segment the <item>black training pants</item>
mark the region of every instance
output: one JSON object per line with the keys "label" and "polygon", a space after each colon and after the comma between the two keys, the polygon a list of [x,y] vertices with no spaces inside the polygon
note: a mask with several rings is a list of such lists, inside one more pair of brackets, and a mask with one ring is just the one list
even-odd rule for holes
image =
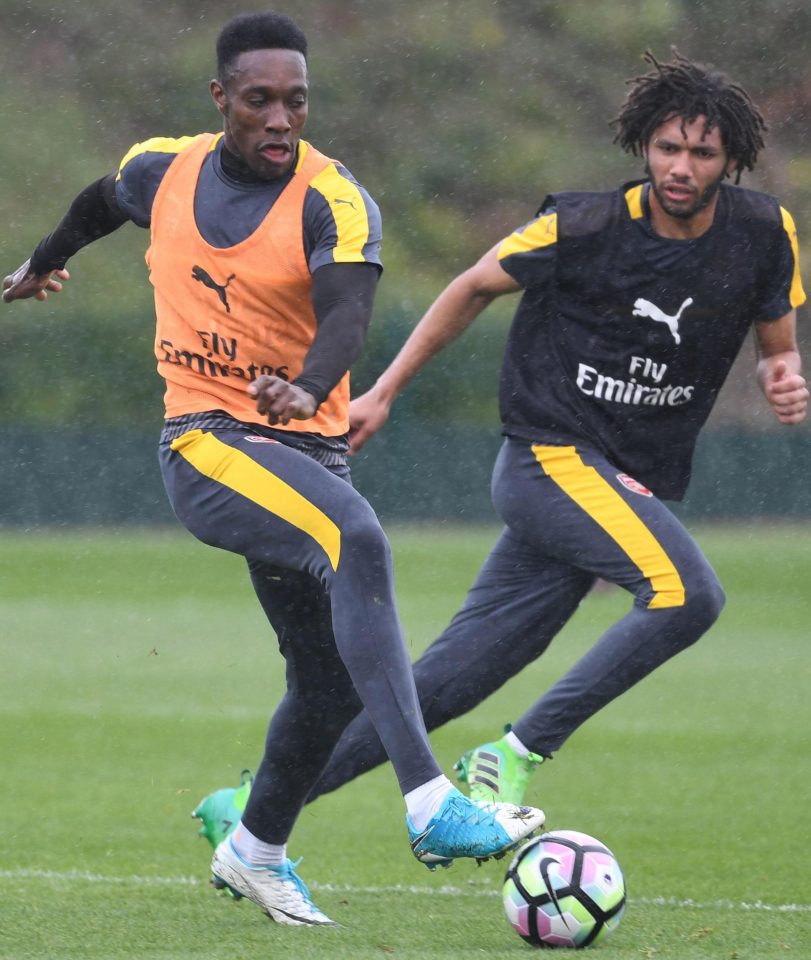
{"label": "black training pants", "polygon": [[[717,577],[690,534],[662,502],[595,452],[573,447],[533,445],[525,441],[506,440],[495,465],[492,485],[494,503],[506,526],[451,624],[414,664],[414,674],[426,724],[429,731],[470,710],[544,652],[598,577],[624,587],[634,597],[632,606],[555,685],[513,721],[513,731],[531,751],[550,757],[579,725],[670,658],[697,640],[716,619],[725,601]],[[366,713],[362,713],[347,727],[310,799],[334,789],[386,760]]]}
{"label": "black training pants", "polygon": [[384,752],[390,757],[404,794],[439,774],[420,711],[395,602],[390,548],[373,510],[348,481],[347,467],[328,469],[298,450],[256,434],[248,428],[192,430],[160,448],[161,467],[168,495],[178,519],[201,541],[246,556],[256,593],[276,634],[286,662],[287,691],[270,721],[265,749],[243,818],[248,829],[265,842],[284,843],[303,804],[348,720],[363,706]]}

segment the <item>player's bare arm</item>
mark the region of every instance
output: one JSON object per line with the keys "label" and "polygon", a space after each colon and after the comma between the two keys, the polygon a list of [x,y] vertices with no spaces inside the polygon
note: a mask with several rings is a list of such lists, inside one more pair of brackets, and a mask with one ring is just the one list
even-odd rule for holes
{"label": "player's bare arm", "polygon": [[755,335],[758,358],[757,375],[761,387],[778,420],[783,424],[792,425],[802,422],[806,418],[809,395],[807,384],[801,372],[802,365],[796,339],[796,315],[794,310],[776,321],[756,323]]}
{"label": "player's bare arm", "polygon": [[30,268],[30,258],[14,272],[4,278],[2,298],[3,302],[10,303],[15,300],[33,298],[40,301],[46,300],[49,292],[57,293],[62,290],[64,282],[70,279],[69,273],[65,268],[41,274],[34,273]]}
{"label": "player's bare arm", "polygon": [[459,337],[494,299],[502,295],[518,291],[520,287],[499,264],[497,253],[498,246],[494,246],[472,267],[453,280],[434,301],[417,325],[396,357],[369,391],[350,404],[350,436],[352,452],[356,452],[385,424],[393,401],[418,372],[445,347]]}

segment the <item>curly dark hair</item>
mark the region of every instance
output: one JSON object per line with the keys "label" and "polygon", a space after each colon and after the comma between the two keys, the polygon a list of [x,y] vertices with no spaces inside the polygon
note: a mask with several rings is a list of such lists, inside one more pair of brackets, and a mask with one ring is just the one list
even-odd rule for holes
{"label": "curly dark hair", "polygon": [[299,52],[307,59],[307,38],[295,22],[287,16],[271,11],[262,12],[241,14],[234,17],[224,25],[217,39],[216,46],[218,79],[224,84],[230,78],[231,68],[235,59],[242,53],[258,49],[287,49]]}
{"label": "curly dark hair", "polygon": [[640,156],[657,127],[674,116],[680,117],[684,125],[703,115],[706,119],[705,134],[717,126],[728,155],[735,163],[737,184],[744,169],[753,170],[759,152],[764,146],[768,127],[760,111],[744,88],[708,65],[696,63],[681,55],[674,47],[672,51],[673,59],[667,63],[660,63],[649,49],[642,58],[655,67],[653,71],[626,81],[630,88],[618,115],[610,122],[618,128],[614,140],[627,152]]}

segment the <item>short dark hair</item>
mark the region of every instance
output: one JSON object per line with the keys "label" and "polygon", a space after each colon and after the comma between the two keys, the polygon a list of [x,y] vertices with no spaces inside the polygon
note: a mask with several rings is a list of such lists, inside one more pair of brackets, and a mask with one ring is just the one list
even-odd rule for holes
{"label": "short dark hair", "polygon": [[736,184],[744,169],[753,170],[759,151],[763,148],[768,127],[761,113],[743,87],[709,65],[692,62],[672,47],[673,61],[661,64],[648,49],[642,58],[654,66],[653,72],[627,80],[630,89],[617,117],[610,122],[617,127],[615,140],[625,151],[640,155],[658,126],[673,116],[679,116],[685,124],[691,122],[701,115],[706,117],[705,134],[717,126],[728,155],[736,164]]}
{"label": "short dark hair", "polygon": [[299,52],[307,59],[307,39],[303,32],[291,18],[273,11],[239,14],[224,25],[217,39],[216,46],[218,78],[222,84],[228,79],[234,60],[242,53],[258,49],[287,49]]}

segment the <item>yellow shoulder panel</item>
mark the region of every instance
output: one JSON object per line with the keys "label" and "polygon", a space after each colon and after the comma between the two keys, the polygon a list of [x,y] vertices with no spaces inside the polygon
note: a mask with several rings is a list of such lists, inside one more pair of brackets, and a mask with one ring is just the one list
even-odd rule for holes
{"label": "yellow shoulder panel", "polygon": [[794,268],[790,292],[790,302],[793,309],[805,303],[806,297],[802,284],[799,265],[799,249],[797,231],[792,215],[785,208],[781,208],[783,226],[789,238],[794,258]]}
{"label": "yellow shoulder panel", "polygon": [[298,155],[294,170],[297,173],[301,168],[307,153],[309,150],[309,146],[308,142],[300,139],[298,147]]}
{"label": "yellow shoulder panel", "polygon": [[530,223],[527,227],[515,232],[503,241],[498,250],[498,259],[500,260],[515,254],[527,253],[557,243],[557,213],[552,212],[543,216]]}
{"label": "yellow shoulder panel", "polygon": [[333,252],[334,262],[365,262],[363,251],[369,237],[369,221],[364,200],[356,184],[346,178],[339,172],[334,164],[330,164],[311,181],[310,185],[322,195],[329,205],[335,221],[337,232],[337,242]]}
{"label": "yellow shoulder panel", "polygon": [[[192,142],[197,137],[191,136],[184,136],[179,138],[159,137],[152,138],[136,144],[129,150],[120,163],[117,178],[120,179],[121,172],[128,163],[135,157],[142,154],[151,152],[155,153],[176,154],[180,152]],[[219,134],[212,142],[210,149],[212,151],[223,134]]]}
{"label": "yellow shoulder panel", "polygon": [[638,219],[644,216],[644,212],[642,202],[644,184],[639,184],[626,191],[625,196],[627,206],[632,219]]}

